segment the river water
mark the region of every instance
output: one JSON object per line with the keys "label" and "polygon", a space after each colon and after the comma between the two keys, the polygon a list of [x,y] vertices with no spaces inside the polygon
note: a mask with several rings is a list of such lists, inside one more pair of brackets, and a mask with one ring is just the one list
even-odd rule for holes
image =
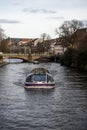
{"label": "river water", "polygon": [[[5,66],[0,68],[0,130],[87,130],[87,75],[83,73],[80,73],[76,70],[61,66],[60,64],[56,63],[42,63],[38,64],[26,63],[20,63],[16,64],[9,64]],[[28,91],[24,89],[24,82],[27,74],[35,67],[43,67],[49,70],[52,74],[54,78],[56,84],[56,88],[52,90],[38,90]]]}

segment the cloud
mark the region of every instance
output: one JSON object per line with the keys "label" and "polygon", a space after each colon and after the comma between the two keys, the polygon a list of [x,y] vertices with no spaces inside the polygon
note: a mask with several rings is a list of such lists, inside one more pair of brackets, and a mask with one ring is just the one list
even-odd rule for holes
{"label": "cloud", "polygon": [[19,6],[21,4],[19,3],[13,2],[15,3],[11,3],[15,6]]}
{"label": "cloud", "polygon": [[64,20],[66,18],[62,17],[52,16],[54,17],[48,17],[48,19],[60,20]]}
{"label": "cloud", "polygon": [[82,22],[87,23],[87,20],[82,20]]}
{"label": "cloud", "polygon": [[87,26],[87,20],[82,20],[83,23],[86,28]]}
{"label": "cloud", "polygon": [[15,24],[20,23],[20,21],[14,20],[2,19],[0,19],[0,23],[3,24]]}
{"label": "cloud", "polygon": [[25,12],[34,13],[38,13],[51,14],[55,14],[57,12],[53,10],[41,9],[33,9],[25,8],[24,7],[23,12],[27,13]]}

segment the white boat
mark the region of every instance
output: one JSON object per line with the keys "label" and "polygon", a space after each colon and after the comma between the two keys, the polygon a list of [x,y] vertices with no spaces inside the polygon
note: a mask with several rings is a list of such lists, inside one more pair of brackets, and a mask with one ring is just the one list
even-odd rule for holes
{"label": "white boat", "polygon": [[33,64],[39,64],[39,61],[33,60],[35,61],[32,61]]}
{"label": "white boat", "polygon": [[32,70],[27,76],[25,82],[25,89],[39,89],[37,88],[42,89],[40,88],[47,89],[51,89],[55,87],[55,83],[53,78],[51,74],[50,75],[49,71],[43,68],[36,68]]}

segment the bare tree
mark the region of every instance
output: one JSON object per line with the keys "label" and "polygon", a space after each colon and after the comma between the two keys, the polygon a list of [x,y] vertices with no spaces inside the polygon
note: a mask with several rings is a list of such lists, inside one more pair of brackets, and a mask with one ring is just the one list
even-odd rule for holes
{"label": "bare tree", "polygon": [[1,50],[1,41],[6,37],[4,33],[4,31],[1,27],[0,25],[0,52]]}
{"label": "bare tree", "polygon": [[5,53],[11,52],[10,51],[10,47],[9,38],[5,39],[4,38],[1,42],[1,51]]}
{"label": "bare tree", "polygon": [[1,27],[0,25],[0,41],[1,41],[6,37],[4,33],[4,31]]}
{"label": "bare tree", "polygon": [[50,40],[51,38],[49,34],[47,34],[46,40]]}
{"label": "bare tree", "polygon": [[67,47],[71,45],[72,46],[73,46],[73,42],[75,38],[75,35],[73,35],[76,30],[84,27],[84,23],[83,25],[82,21],[74,20],[70,20],[72,21],[64,21],[64,22],[59,28],[58,30],[56,27],[55,33],[56,31],[56,35],[57,33],[61,39],[62,37],[62,42],[64,45],[65,43]]}
{"label": "bare tree", "polygon": [[50,40],[51,39],[50,35],[46,33],[43,33],[42,32],[41,37],[43,40],[43,48],[42,46],[43,50],[43,54],[45,50],[45,40]]}
{"label": "bare tree", "polygon": [[50,35],[46,33],[42,33],[41,36],[41,38],[44,40],[42,41],[47,40],[51,39]]}
{"label": "bare tree", "polygon": [[70,23],[71,34],[75,32],[76,30],[84,27],[84,23],[83,25],[82,21],[72,20]]}

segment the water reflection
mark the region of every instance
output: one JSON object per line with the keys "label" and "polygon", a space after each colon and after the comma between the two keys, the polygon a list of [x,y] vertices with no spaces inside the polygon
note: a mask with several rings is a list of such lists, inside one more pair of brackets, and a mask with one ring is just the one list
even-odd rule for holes
{"label": "water reflection", "polygon": [[24,61],[21,59],[13,59],[9,58],[11,59],[4,59],[5,62],[10,63],[20,63]]}

